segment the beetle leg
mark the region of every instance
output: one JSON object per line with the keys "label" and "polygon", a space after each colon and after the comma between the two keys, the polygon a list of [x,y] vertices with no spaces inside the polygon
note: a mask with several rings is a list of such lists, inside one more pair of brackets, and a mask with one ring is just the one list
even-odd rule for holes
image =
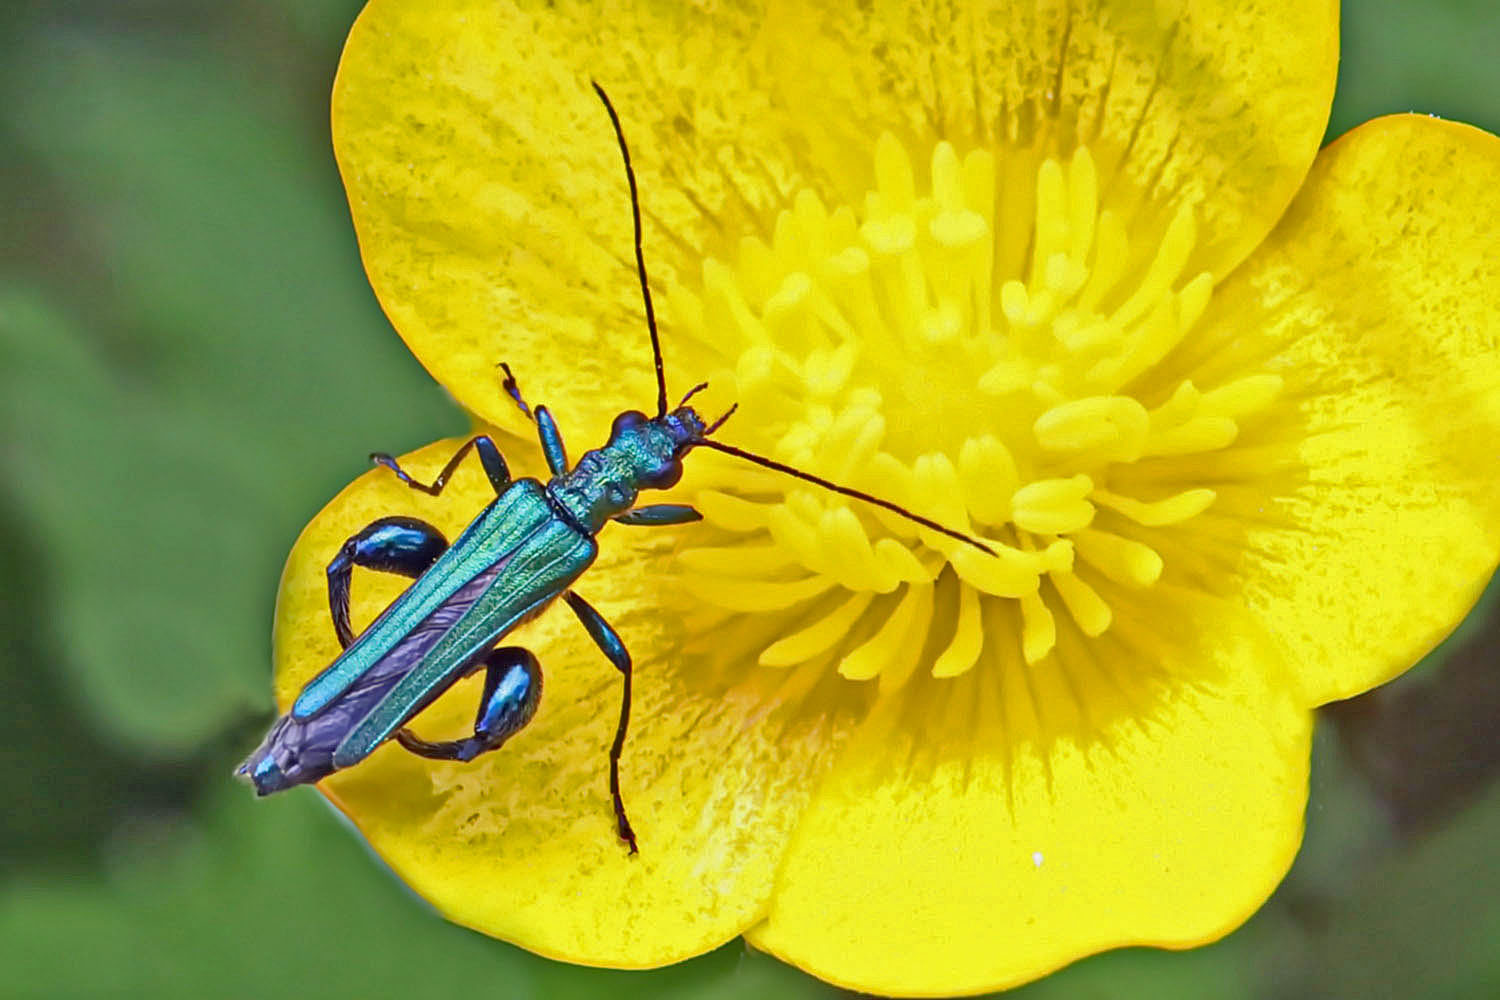
{"label": "beetle leg", "polygon": [[507,363],[501,362],[499,366],[505,373],[502,385],[507,394],[514,400],[525,416],[537,424],[540,441],[550,470],[555,475],[565,474],[569,468],[565,447],[559,430],[554,419],[544,405],[532,407],[526,403],[513,373]]}
{"label": "beetle leg", "polygon": [[498,496],[511,484],[511,477],[506,463],[499,449],[487,435],[480,435],[471,439],[459,448],[437,475],[431,484],[425,484],[413,478],[403,470],[391,455],[383,453],[371,453],[370,460],[374,463],[391,469],[399,479],[413,489],[435,497],[441,494],[451,476],[470,449],[476,450],[487,477]]}
{"label": "beetle leg", "polygon": [[448,548],[448,542],[438,529],[424,521],[412,517],[391,516],[373,522],[347,540],[327,566],[328,594],[331,618],[341,646],[347,648],[354,639],[349,616],[349,595],[352,570],[354,566],[394,573],[416,579]]}
{"label": "beetle leg", "polygon": [[482,754],[498,748],[512,735],[526,725],[534,715],[541,694],[542,678],[539,662],[531,651],[522,647],[500,647],[481,660],[486,669],[485,681],[472,736],[458,740],[428,741],[403,728],[397,731],[396,738],[408,751],[428,759],[469,761]]}
{"label": "beetle leg", "polygon": [[544,405],[538,405],[535,409],[535,414],[539,436],[544,454],[550,470],[555,475],[563,475],[569,470],[569,464],[565,447],[559,430],[554,419]]}
{"label": "beetle leg", "polygon": [[609,752],[610,772],[610,789],[616,817],[618,836],[629,845],[630,853],[637,853],[636,837],[627,817],[620,789],[619,766],[628,727],[631,699],[632,665],[631,656],[619,636],[597,611],[575,592],[570,591],[565,594],[566,600],[592,638],[623,676],[623,692],[620,716],[615,737]]}
{"label": "beetle leg", "polygon": [[529,419],[534,419],[532,408],[525,401],[513,372],[507,362],[500,362],[499,366],[505,374],[502,383],[503,389],[513,400],[524,415]]}
{"label": "beetle leg", "polygon": [[664,503],[639,506],[616,517],[615,521],[622,524],[652,526],[674,525],[702,520],[702,514],[693,507],[685,505]]}

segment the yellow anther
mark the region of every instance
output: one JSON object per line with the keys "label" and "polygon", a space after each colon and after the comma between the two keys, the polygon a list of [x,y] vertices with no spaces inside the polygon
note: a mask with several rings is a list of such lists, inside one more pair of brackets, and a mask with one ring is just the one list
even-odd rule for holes
{"label": "yellow anther", "polygon": [[1068,350],[1077,354],[1096,353],[1120,340],[1120,330],[1106,318],[1082,315],[1076,312],[1071,312],[1057,318],[1053,325],[1053,332]]}
{"label": "yellow anther", "polygon": [[962,333],[962,316],[956,303],[946,302],[936,308],[927,312],[921,325],[920,331],[923,339],[930,344],[936,345],[952,342]]}
{"label": "yellow anther", "polygon": [[[737,273],[739,283],[745,294],[751,301],[760,301],[767,297],[780,281],[782,268],[771,248],[763,241],[754,237],[747,237],[740,240]],[[705,270],[714,261],[705,262]]]}
{"label": "yellow anther", "polygon": [[810,189],[803,189],[795,196],[791,219],[796,223],[788,234],[797,240],[793,250],[804,259],[821,259],[834,249],[826,244],[830,234],[830,218],[826,207],[816,193]]}
{"label": "yellow anther", "polygon": [[936,452],[919,456],[913,467],[913,501],[940,523],[962,529],[967,527],[968,517],[958,472],[952,460],[944,453]]}
{"label": "yellow anther", "polygon": [[905,253],[915,246],[916,228],[915,221],[908,215],[891,215],[883,218],[869,220],[860,228],[861,235],[869,248],[879,254],[891,256]]}
{"label": "yellow anther", "polygon": [[1056,254],[1063,254],[1068,244],[1068,221],[1069,217],[1066,188],[1061,165],[1056,160],[1049,158],[1043,162],[1038,171],[1036,194],[1035,223],[1031,269],[1033,281],[1041,279],[1048,261]]}
{"label": "yellow anther", "polygon": [[870,267],[870,258],[867,251],[857,246],[849,246],[826,258],[824,266],[825,273],[834,277],[856,277],[866,275]]}
{"label": "yellow anther", "polygon": [[1046,260],[1043,280],[1046,287],[1057,296],[1064,299],[1079,288],[1087,276],[1087,270],[1063,253],[1056,253]]}
{"label": "yellow anther", "polygon": [[749,348],[741,353],[736,360],[735,373],[737,381],[746,386],[753,386],[770,378],[776,368],[777,352],[767,344]]}
{"label": "yellow anther", "polygon": [[1034,592],[1039,584],[1039,573],[1035,560],[1031,555],[991,541],[990,545],[999,554],[990,556],[966,546],[957,546],[949,556],[949,561],[961,579],[982,592],[1001,597],[1015,597]]}
{"label": "yellow anther", "polygon": [[1150,427],[1157,430],[1173,427],[1181,424],[1192,418],[1198,411],[1203,395],[1189,379],[1179,384],[1169,399],[1149,413]]}
{"label": "yellow anther", "polygon": [[1002,395],[1027,388],[1033,380],[1033,372],[1031,368],[1012,359],[1005,359],[993,366],[982,375],[978,381],[978,388],[985,393],[993,395]]}
{"label": "yellow anther", "polygon": [[932,589],[928,586],[918,585],[909,587],[876,633],[842,659],[837,668],[839,673],[850,680],[867,680],[876,676],[897,656],[903,652],[908,635],[923,615],[925,602],[925,614],[930,617]]}
{"label": "yellow anther", "polygon": [[1097,199],[1097,176],[1094,162],[1086,147],[1080,146],[1075,151],[1068,169],[1069,253],[1074,261],[1083,262],[1092,246],[1098,210]]}
{"label": "yellow anther", "polygon": [[1034,482],[1021,487],[1012,497],[1012,521],[1023,530],[1045,534],[1059,534],[1078,530],[1091,523],[1094,513],[1094,506],[1086,500],[1093,488],[1092,480],[1086,475],[1080,474],[1066,479],[1051,479]]}
{"label": "yellow anther", "polygon": [[891,211],[908,211],[915,200],[915,183],[910,159],[899,141],[889,132],[882,132],[876,141],[875,154],[875,166],[876,188],[879,196]]}
{"label": "yellow anther", "polygon": [[[881,497],[904,507],[911,508],[915,486],[913,472],[911,468],[886,451],[877,451],[868,462],[868,474],[870,481],[881,483]],[[910,539],[917,537],[917,528],[909,521],[882,509],[878,508],[871,512],[879,519],[888,533],[896,537]]]}
{"label": "yellow anther", "polygon": [[931,629],[933,617],[935,589],[931,584],[921,584],[909,588],[903,604],[911,603],[912,609],[905,630],[897,639],[892,654],[879,674],[879,690],[884,695],[905,685],[915,673],[920,659],[912,655],[909,647],[912,642],[923,642]]}
{"label": "yellow anther", "polygon": [[929,231],[936,242],[950,248],[964,248],[976,245],[989,235],[988,225],[983,217],[977,213],[966,210],[949,210],[937,214],[929,225]]}
{"label": "yellow anther", "polygon": [[1070,536],[1081,559],[1088,563],[1114,582],[1137,587],[1150,586],[1160,578],[1164,565],[1160,555],[1145,544],[1095,529],[1085,529]]}
{"label": "yellow anther", "polygon": [[1169,298],[1173,284],[1181,272],[1192,249],[1196,236],[1196,225],[1191,207],[1183,205],[1178,210],[1169,224],[1151,264],[1131,297],[1113,314],[1115,319],[1123,325],[1132,325],[1160,302]]}
{"label": "yellow anther", "polygon": [[1050,409],[1037,418],[1033,426],[1033,432],[1039,446],[1046,450],[1061,453],[1103,452],[1114,461],[1131,461],[1139,456],[1146,440],[1149,423],[1147,411],[1136,399],[1126,396],[1096,396],[1072,401]]}
{"label": "yellow anther", "polygon": [[746,301],[732,271],[724,265],[710,258],[703,265],[705,320],[727,330],[738,331],[742,345],[764,344],[769,342],[769,335]]}
{"label": "yellow anther", "polygon": [[1072,572],[1052,573],[1049,578],[1057,590],[1070,614],[1084,634],[1093,637],[1103,634],[1109,627],[1112,621],[1112,614],[1108,606],[1095,590]]}
{"label": "yellow anther", "polygon": [[1137,523],[1150,527],[1156,527],[1180,523],[1198,515],[1208,508],[1217,496],[1214,490],[1205,488],[1188,490],[1155,502],[1144,502],[1100,490],[1094,491],[1093,497],[1097,502],[1118,512]]}
{"label": "yellow anther", "polygon": [[873,599],[873,593],[866,591],[856,591],[833,611],[798,631],[779,640],[761,652],[757,661],[764,666],[786,667],[804,662],[832,648],[863,615]]}
{"label": "yellow anther", "polygon": [[1001,309],[1008,321],[1014,325],[1023,325],[1027,323],[1030,306],[1028,293],[1025,285],[1018,281],[1012,280],[1004,283],[1001,289]]}
{"label": "yellow anther", "polygon": [[818,530],[824,546],[824,564],[848,589],[855,590],[865,587],[877,593],[890,593],[900,584],[900,577],[876,559],[871,542],[861,522],[848,508],[838,507],[826,511],[819,521]]}
{"label": "yellow anther", "polygon": [[844,387],[853,369],[857,356],[857,350],[854,344],[846,342],[833,349],[816,349],[810,353],[803,367],[803,378],[809,391],[815,396],[821,398],[831,396]]}
{"label": "yellow anther", "polygon": [[974,666],[983,647],[984,638],[981,626],[980,601],[977,591],[970,587],[961,587],[959,591],[959,608],[953,636],[948,645],[935,661],[931,671],[933,676],[940,678],[959,676]]}
{"label": "yellow anther", "polygon": [[935,145],[931,160],[931,170],[933,199],[940,211],[954,211],[964,208],[964,195],[960,161],[953,145],[946,141],[940,141]]}
{"label": "yellow anther", "polygon": [[1161,456],[1193,454],[1221,449],[1234,442],[1238,432],[1237,422],[1229,418],[1200,415],[1175,427],[1153,432],[1148,437],[1144,453],[1148,455]]}
{"label": "yellow anther", "polygon": [[1010,498],[1019,484],[1014,458],[1002,442],[991,433],[965,439],[959,451],[958,472],[964,503],[971,517],[977,522],[987,524],[1001,524],[1010,519]]}
{"label": "yellow anther", "polygon": [[881,413],[868,407],[851,405],[843,411],[824,439],[820,451],[822,466],[830,476],[842,480],[848,480],[856,469],[862,468],[874,454],[884,437],[886,428],[885,418]]}
{"label": "yellow anther", "polygon": [[815,526],[818,516],[817,512],[810,515],[797,509],[792,502],[773,507],[767,518],[766,526],[775,542],[793,552],[803,565],[821,572],[827,569],[826,553]]}
{"label": "yellow anther", "polygon": [[1054,648],[1056,641],[1056,627],[1053,615],[1039,595],[1034,593],[1021,597],[1020,602],[1022,625],[1022,650],[1025,661],[1030,665],[1040,661]]}
{"label": "yellow anther", "polygon": [[786,276],[776,291],[766,302],[762,311],[762,319],[767,329],[776,339],[779,344],[793,350],[806,349],[817,343],[809,336],[810,317],[808,311],[812,282],[809,276],[801,272],[795,272]]}
{"label": "yellow anther", "polygon": [[1074,564],[1074,546],[1070,540],[1060,539],[1049,544],[1039,555],[1039,565],[1042,572],[1050,573],[1071,572]]}
{"label": "yellow anther", "polygon": [[1177,324],[1180,330],[1184,332],[1191,330],[1206,309],[1211,297],[1214,284],[1213,276],[1207,272],[1202,272],[1186,284],[1178,293],[1178,319]]}
{"label": "yellow anther", "polygon": [[904,545],[892,538],[880,538],[872,548],[881,567],[905,582],[927,581],[933,579],[934,573],[920,561],[908,546]]}
{"label": "yellow anther", "polygon": [[1180,205],[1162,237],[1158,252],[1146,277],[1142,283],[1143,287],[1148,287],[1160,282],[1163,287],[1170,285],[1180,275],[1195,244],[1197,236],[1195,213],[1191,205],[1185,203]]}
{"label": "yellow anther", "polygon": [[1283,378],[1273,374],[1260,374],[1239,379],[1204,394],[1202,407],[1206,413],[1236,419],[1260,411],[1270,404],[1279,394],[1283,387]]}
{"label": "yellow anther", "polygon": [[[818,671],[831,661],[846,678],[879,678],[885,691],[924,668],[944,679],[989,663],[985,643],[1011,643],[1032,664],[1045,660],[1058,641],[1058,614],[1072,635],[1097,636],[1109,629],[1119,587],[1150,587],[1161,579],[1172,527],[1196,517],[1215,501],[1214,484],[1239,471],[1222,450],[1283,391],[1281,377],[1254,373],[1217,385],[1213,360],[1174,350],[1208,311],[1215,277],[1187,270],[1199,240],[1194,208],[1182,200],[1164,219],[1159,202],[1124,217],[1162,228],[1144,233],[1101,205],[1103,183],[1090,150],[1080,147],[1043,159],[936,143],[925,162],[885,133],[874,144],[874,188],[849,204],[826,203],[809,190],[796,192],[768,235],[739,241],[737,267],[705,263],[701,289],[674,297],[673,319],[695,331],[704,375],[758,416],[736,443],[885,499],[957,531],[973,532],[997,552],[992,556],[886,510],[752,469],[730,474],[710,465],[713,486],[691,499],[706,513],[707,546],[680,557],[689,584],[706,603],[737,610],[792,608],[797,630],[767,639],[761,663]],[[1029,219],[997,219],[998,206],[1031,205]],[[951,623],[951,635],[928,635],[935,622]]]}
{"label": "yellow anther", "polygon": [[1089,280],[1075,301],[1075,306],[1092,312],[1107,294],[1114,289],[1131,264],[1129,241],[1123,223],[1115,213],[1106,209],[1099,214],[1096,229],[1095,251]]}
{"label": "yellow anther", "polygon": [[1091,383],[1114,388],[1125,384],[1155,364],[1179,342],[1184,331],[1178,324],[1175,299],[1168,297],[1161,300],[1143,321],[1138,324],[1127,349],[1122,355],[1096,366],[1088,375]]}

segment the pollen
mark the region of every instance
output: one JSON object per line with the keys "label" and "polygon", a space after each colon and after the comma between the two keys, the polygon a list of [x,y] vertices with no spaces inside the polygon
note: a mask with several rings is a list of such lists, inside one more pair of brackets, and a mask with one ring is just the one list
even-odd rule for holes
{"label": "pollen", "polygon": [[890,134],[874,143],[870,188],[857,203],[831,205],[812,190],[798,192],[763,234],[745,234],[735,261],[706,260],[698,286],[676,293],[677,337],[689,340],[718,386],[731,385],[742,412],[724,436],[788,463],[875,495],[986,542],[993,556],[873,506],[716,456],[700,465],[696,501],[708,524],[678,557],[685,585],[695,598],[728,611],[775,616],[757,656],[761,666],[783,670],[824,665],[850,681],[899,684],[918,670],[954,678],[987,662],[1045,664],[1065,631],[1089,640],[1112,629],[1120,595],[1161,585],[1172,535],[1216,503],[1205,459],[1229,447],[1279,397],[1281,378],[1259,373],[1199,386],[1169,362],[1209,305],[1215,277],[1187,269],[1199,237],[1194,212],[1185,206],[1141,232],[1103,204],[1099,171],[1087,147],[1019,169],[999,154],[938,142],[922,165]]}

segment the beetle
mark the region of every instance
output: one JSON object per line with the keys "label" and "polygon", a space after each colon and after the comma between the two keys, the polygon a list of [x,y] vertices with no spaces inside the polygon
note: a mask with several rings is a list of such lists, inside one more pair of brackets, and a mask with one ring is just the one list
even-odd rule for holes
{"label": "beetle", "polygon": [[[499,645],[506,635],[562,598],[623,679],[621,711],[609,755],[609,786],[618,835],[633,855],[639,848],[620,793],[619,767],[629,722],[633,661],[621,637],[590,604],[570,588],[598,556],[596,535],[609,521],[637,525],[674,525],[702,518],[691,506],[666,503],[635,505],[641,490],[670,488],[681,479],[683,457],[696,447],[711,448],[880,507],[991,554],[985,543],[882,499],[711,438],[736,408],[707,423],[687,402],[707,384],[696,385],[669,412],[661,348],[643,254],[641,216],[636,181],[619,117],[601,85],[592,83],[611,120],[623,161],[632,204],[637,271],[654,358],[658,395],[655,417],[631,409],[616,416],[607,442],[570,465],[559,428],[546,407],[527,404],[508,365],[502,363],[504,390],[536,427],[551,479],[512,478],[500,450],[487,434],[465,441],[429,484],[412,477],[388,454],[370,456],[411,488],[437,497],[470,451],[476,454],[497,495],[451,543],[430,523],[407,516],[382,517],[348,538],[326,567],[330,618],[343,652],[311,680],[238,770],[262,796],[314,781],[360,762],[388,739],[427,759],[467,761],[498,748],[531,720],[539,703],[543,677],[536,655],[522,646]],[[452,685],[482,669],[485,679],[471,736],[432,742],[414,734],[405,726]],[[400,574],[415,580],[356,638],[350,623],[349,588],[354,567]]]}

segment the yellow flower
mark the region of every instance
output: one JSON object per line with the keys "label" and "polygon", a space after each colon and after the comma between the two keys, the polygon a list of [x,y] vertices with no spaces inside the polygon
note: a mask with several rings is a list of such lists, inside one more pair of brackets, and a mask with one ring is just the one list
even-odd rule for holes
{"label": "yellow flower", "polygon": [[[700,506],[706,523],[667,529],[612,527],[579,590],[615,624],[636,657],[636,709],[622,774],[642,853],[630,858],[614,837],[604,757],[617,713],[617,675],[568,614],[552,612],[516,636],[540,655],[547,687],[537,719],[502,750],[469,765],[433,764],[392,745],[321,786],[405,880],[450,918],[557,959],[629,968],[671,963],[739,936],[833,983],[887,994],[944,994],[1015,985],[1096,950],[1131,944],[1189,947],[1224,935],[1258,907],[1288,868],[1301,836],[1313,708],[1393,678],[1445,636],[1473,603],[1500,555],[1500,254],[1500,141],[1473,128],[1409,115],[1372,121],[1319,153],[1338,59],[1336,5],[1279,0],[1085,0],[1071,3],[653,4],[601,13],[585,3],[511,6],[491,0],[374,0],[353,29],[334,90],[334,138],[370,282],[417,357],[500,439],[514,467],[539,469],[533,434],[500,390],[494,365],[508,360],[532,399],[552,405],[575,452],[601,444],[613,414],[655,399],[618,152],[588,78],[610,90],[634,148],[672,388],[710,379],[704,411],[741,403],[721,437],[890,498],[994,543],[993,559],[877,511],[718,455],[695,454],[676,498]],[[276,620],[277,695],[282,705],[338,651],[325,606],[323,568],[344,538],[380,515],[412,513],[454,535],[490,495],[476,467],[437,501],[412,493],[382,469],[359,478],[310,524],[289,557]],[[466,733],[479,690],[465,681],[416,723],[430,737]],[[368,573],[355,580],[355,625],[367,623],[405,582]],[[447,440],[402,460],[427,474],[457,447]]]}

